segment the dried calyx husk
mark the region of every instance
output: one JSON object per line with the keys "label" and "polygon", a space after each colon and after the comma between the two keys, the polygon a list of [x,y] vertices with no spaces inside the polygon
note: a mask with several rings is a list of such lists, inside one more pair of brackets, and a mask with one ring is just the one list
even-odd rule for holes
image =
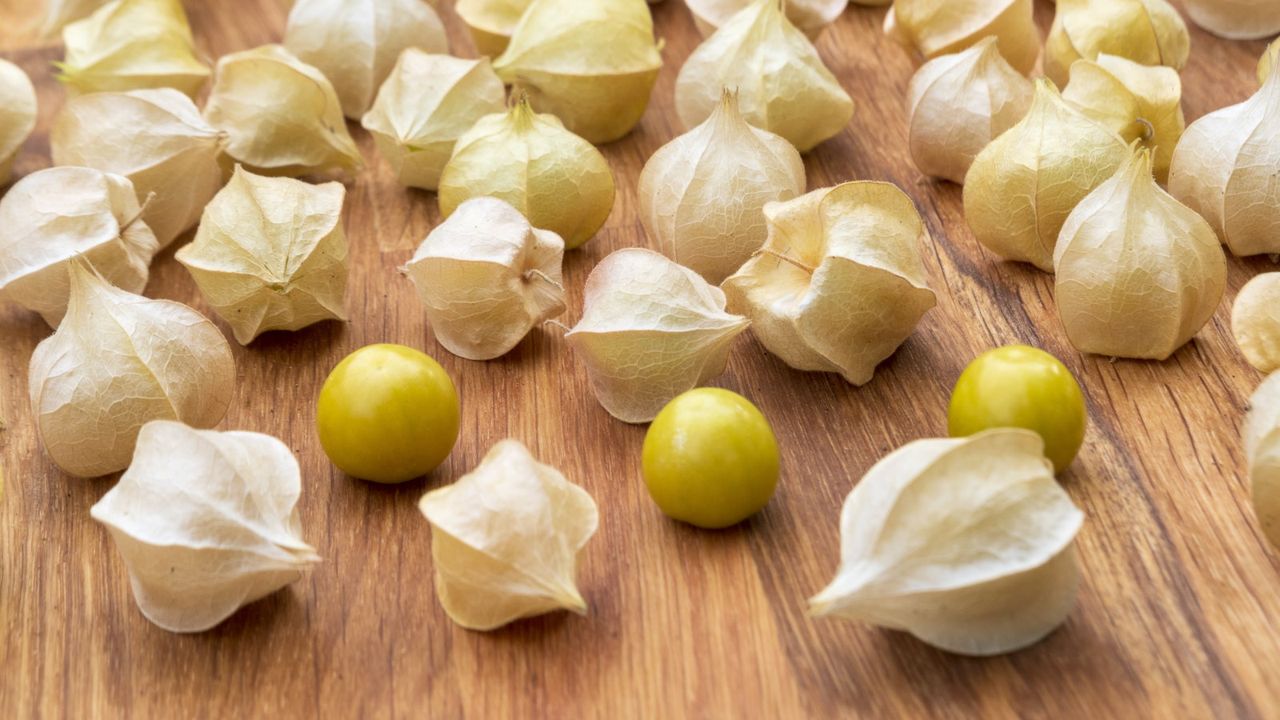
{"label": "dried calyx husk", "polygon": [[1247,101],[1205,115],[1188,127],[1174,153],[1169,178],[1169,189],[1174,196],[1204,217],[1233,254],[1242,256],[1280,252],[1280,142],[1280,72],[1269,77],[1258,92]]}
{"label": "dried calyx husk", "polygon": [[1160,188],[1152,176],[1150,151],[1144,149],[1133,152],[1117,172],[1081,201],[1063,224],[1054,255],[1057,306],[1071,344],[1082,352],[1115,357],[1164,360],[1193,337],[1212,316],[1222,298],[1226,281],[1226,258],[1211,227],[1204,219]]}
{"label": "dried calyx husk", "polygon": [[315,186],[295,179],[258,176],[238,167],[227,186],[216,195],[205,210],[193,242],[179,250],[175,258],[188,269],[211,307],[231,326],[238,343],[247,344],[263,332],[274,330],[296,330],[329,319],[345,320],[344,301],[348,272],[347,243],[341,219],[346,188],[337,181]]}
{"label": "dried calyx husk", "polygon": [[1264,84],[1273,72],[1280,59],[1280,39],[1276,39],[1265,51],[1259,61],[1257,72],[1258,80],[1260,85]]}
{"label": "dried calyx husk", "polygon": [[926,58],[955,53],[970,47],[987,37],[997,37],[999,51],[1018,72],[1025,74],[1032,70],[1040,53],[1040,37],[1033,18],[1033,0],[897,0],[885,17],[885,31],[889,36],[918,51]]}
{"label": "dried calyx husk", "polygon": [[[811,39],[816,39],[824,29],[838,18],[847,6],[849,0],[786,0],[784,9],[787,17],[795,27],[802,31]],[[748,6],[752,0],[687,0],[687,4],[699,31],[705,36],[709,35],[724,24],[734,15]]]}
{"label": "dried calyx husk", "polygon": [[507,112],[485,116],[457,140],[453,154],[440,176],[438,199],[442,215],[447,218],[462,202],[473,197],[492,196],[508,202],[525,216],[533,226],[557,233],[565,242],[566,248],[573,249],[590,240],[609,217],[615,198],[614,180],[605,157],[590,143],[566,129],[554,115],[535,113],[523,97]]}
{"label": "dried calyx husk", "polygon": [[395,67],[381,88],[373,105],[361,122],[374,138],[380,152],[392,166],[400,183],[412,187],[434,190],[459,138],[485,115],[503,112],[506,90],[486,59],[472,60],[425,52],[412,48],[402,53]]}
{"label": "dried calyx husk", "polygon": [[221,623],[241,607],[266,596],[299,579],[303,569],[321,559],[303,539],[297,504],[301,489],[300,467],[289,447],[274,437],[256,433],[197,430],[179,422],[156,420],[142,427],[128,472],[90,510],[91,517],[106,526],[128,568],[135,601],[146,618],[167,631],[184,633],[205,631]]}
{"label": "dried calyx husk", "polygon": [[1006,131],[1025,116],[1032,102],[1034,87],[1031,81],[1015,70],[998,51],[996,38],[988,37],[972,47],[959,53],[939,56],[923,65],[912,78],[908,91],[909,113],[909,147],[916,166],[925,174],[964,184],[966,174],[975,157],[995,138]]}
{"label": "dried calyx husk", "polygon": [[34,87],[24,71],[6,60],[0,58],[0,186],[7,184],[11,173],[13,163],[18,151],[35,128],[37,116],[37,100]]}
{"label": "dried calyx husk", "polygon": [[1028,262],[1047,272],[1053,271],[1053,251],[1064,220],[1080,200],[1115,172],[1129,153],[1124,142],[1115,132],[1068,105],[1050,83],[1038,79],[1032,104],[1026,116],[979,153],[966,176],[963,197],[966,222],[979,242],[1003,259]]}
{"label": "dried calyx husk", "polygon": [[1264,381],[1250,398],[1249,409],[1243,428],[1243,437],[1254,508],[1264,535],[1275,547],[1280,548],[1280,373],[1273,373]]}
{"label": "dried calyx husk", "polygon": [[39,435],[50,458],[65,472],[80,477],[95,477],[127,468],[140,429],[151,420],[177,420],[198,427],[212,427],[222,419],[229,405],[236,371],[229,345],[215,326],[196,311],[178,302],[145,298],[112,286],[98,276],[82,258],[70,264],[70,296],[66,316],[54,334],[40,343],[31,357],[29,372],[30,401]]}
{"label": "dried calyx husk", "polygon": [[843,617],[908,632],[927,643],[954,653],[983,656],[1012,652],[1039,641],[1064,622],[1074,605],[1079,576],[1073,543],[1085,517],[1054,478],[1052,465],[1043,455],[1043,441],[1035,433],[1020,429],[993,429],[967,438],[919,440],[906,445],[877,462],[847,497],[841,515],[841,561],[834,580],[809,602],[811,615]]}
{"label": "dried calyx husk", "polygon": [[599,402],[613,416],[627,423],[650,422],[669,400],[723,373],[732,341],[750,325],[746,318],[725,311],[726,295],[696,273],[653,251],[630,247],[610,254],[593,269],[585,285],[583,317],[566,337],[586,363],[591,384]]}
{"label": "dried calyx husk", "polygon": [[1103,53],[1120,56],[1145,65],[1163,65],[1181,71],[1190,54],[1190,38],[1188,30],[1180,15],[1166,0],[1059,0],[1053,25],[1046,42],[1044,64],[1046,75],[1061,86],[1067,83],[1072,64],[1081,58],[1093,60]]}
{"label": "dried calyx husk", "polygon": [[0,201],[0,298],[8,299],[40,314],[50,326],[57,327],[66,311],[70,287],[67,267],[74,257],[83,256],[106,280],[131,292],[142,292],[147,283],[150,262],[159,248],[155,235],[140,217],[142,212],[133,187],[127,178],[84,167],[57,167],[34,172],[13,185]]}
{"label": "dried calyx husk", "polygon": [[194,98],[209,76],[209,67],[197,58],[193,36],[180,0],[114,0],[95,11],[88,17],[67,25],[61,33],[66,50],[58,78],[72,92],[119,91],[170,86]]}
{"label": "dried calyx husk", "polygon": [[491,630],[519,619],[563,609],[586,615],[587,605],[576,585],[577,554],[598,528],[598,508],[590,495],[551,466],[538,462],[520,441],[508,439],[494,445],[475,469],[451,485],[426,493],[418,505],[432,527],[432,551],[439,600],[454,623],[473,630]]}
{"label": "dried calyx husk", "polygon": [[720,106],[705,122],[658,149],[646,163],[638,181],[639,213],[647,233],[665,255],[702,275],[709,283],[718,284],[735,271],[764,243],[767,232],[762,208],[770,202],[792,199],[804,192],[806,184],[805,167],[797,150],[787,140],[771,132],[750,126],[739,112],[737,94],[725,90]]}
{"label": "dried calyx husk", "polygon": [[557,115],[570,130],[593,143],[607,143],[626,135],[642,117],[662,63],[659,45],[654,38],[652,18],[645,0],[534,0],[522,15],[503,54],[494,61],[495,72],[518,92],[526,92],[535,110]]}
{"label": "dried calyx husk", "polygon": [[87,17],[110,0],[46,0],[44,5],[45,9],[41,29],[41,36],[45,38],[51,38],[55,36],[68,24]]}
{"label": "dried calyx husk", "polygon": [[226,135],[207,124],[190,98],[170,88],[95,93],[69,99],[56,119],[49,137],[54,164],[86,166],[128,177],[141,201],[147,204],[142,216],[163,248],[198,221],[204,207],[223,184],[223,175],[219,160]]}
{"label": "dried calyx husk", "polygon": [[1270,373],[1280,369],[1280,272],[1269,272],[1255,276],[1240,291],[1233,305],[1231,320],[1232,333],[1238,346],[1250,365],[1263,372]]}
{"label": "dried calyx husk", "polygon": [[359,151],[347,130],[341,106],[333,87],[319,70],[301,61],[281,45],[267,45],[226,55],[218,60],[213,87],[204,111],[205,118],[215,127],[228,133],[227,155],[257,172],[275,175],[299,175],[337,169],[356,170],[363,164]]}
{"label": "dried calyx husk", "polygon": [[538,324],[562,314],[566,308],[561,269],[565,242],[553,232],[535,228],[510,204],[492,197],[478,197],[462,203],[453,214],[426,237],[405,269],[417,288],[436,338],[452,353],[471,360],[489,360],[508,353]]}
{"label": "dried calyx husk", "polygon": [[754,334],[766,348],[796,370],[838,372],[851,384],[862,385],[871,380],[876,366],[891,355],[912,332],[922,316],[937,303],[935,295],[927,286],[919,244],[929,236],[912,201],[894,185],[877,182],[851,182],[811,192],[793,200],[765,205],[764,211],[769,235],[762,249],[723,284],[731,309],[751,318]]}
{"label": "dried calyx husk", "polygon": [[694,50],[679,72],[675,92],[676,109],[685,128],[693,128],[707,119],[719,106],[724,88],[738,89],[741,115],[751,124],[784,137],[803,153],[843,130],[852,117],[855,104],[824,64],[810,41],[786,19],[778,0],[754,0],[747,8],[738,13]]}
{"label": "dried calyx husk", "polygon": [[453,10],[467,27],[479,54],[493,58],[501,55],[509,43],[513,30],[523,14],[533,0],[457,0]]}
{"label": "dried calyx husk", "polygon": [[1196,24],[1214,34],[1228,39],[1249,39],[1271,37],[1280,32],[1280,0],[1184,0],[1183,4],[1188,14]]}

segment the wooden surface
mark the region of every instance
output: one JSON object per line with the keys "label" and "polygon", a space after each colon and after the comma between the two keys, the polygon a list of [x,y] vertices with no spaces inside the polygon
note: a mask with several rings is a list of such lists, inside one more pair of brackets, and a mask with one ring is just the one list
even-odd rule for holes
{"label": "wooden surface", "polygon": [[[1229,302],[1247,278],[1271,266],[1265,259],[1231,260],[1228,296],[1214,320],[1194,342],[1162,365],[1080,356],[1067,344],[1054,308],[1051,278],[1025,266],[1001,263],[977,246],[962,222],[959,188],[922,179],[907,158],[903,98],[914,60],[880,35],[884,10],[851,7],[819,43],[821,54],[859,105],[850,127],[806,157],[811,189],[854,178],[893,180],[915,198],[932,234],[926,266],[940,301],[909,341],[859,390],[830,375],[793,372],[744,336],[718,383],[747,395],[770,417],[780,440],[785,471],[775,499],[758,519],[725,532],[701,532],[666,520],[648,499],[638,471],[643,428],[613,421],[590,395],[583,368],[555,329],[534,334],[510,356],[484,364],[449,356],[430,336],[410,283],[395,271],[438,219],[433,194],[399,189],[363,131],[353,130],[371,169],[350,184],[345,220],[351,248],[350,322],[270,335],[237,352],[238,386],[223,428],[251,429],[283,437],[302,460],[304,534],[325,559],[299,582],[199,636],[174,636],[147,623],[133,604],[123,563],[88,511],[115,479],[68,479],[51,466],[37,443],[26,397],[26,366],[33,347],[50,332],[34,314],[0,306],[0,461],[8,483],[0,507],[0,717],[632,717],[1025,716],[1280,717],[1280,557],[1260,536],[1248,501],[1238,429],[1248,398],[1261,376],[1243,363],[1227,332]],[[948,390],[969,358],[988,347],[1019,340],[1061,356],[1083,382],[1093,419],[1081,457],[1061,481],[1088,518],[1078,544],[1084,579],[1076,609],[1062,628],[1030,650],[990,660],[967,659],[935,651],[907,635],[805,615],[806,598],[829,580],[838,558],[838,507],[855,482],[879,457],[909,440],[944,434]],[[484,635],[450,624],[434,596],[429,527],[416,508],[418,496],[469,471],[492,443],[511,435],[591,492],[601,507],[601,530],[582,553],[580,579],[590,616],[549,615]],[[385,340],[422,348],[440,360],[457,382],[463,407],[462,436],[450,460],[428,479],[389,489],[336,473],[321,452],[311,421],[318,384],[340,357],[365,344]],[[618,179],[618,204],[600,236],[565,259],[571,322],[577,320],[585,275],[610,250],[646,243],[636,216],[634,182],[647,155],[680,132],[672,106],[674,75],[699,38],[678,0],[654,8],[666,63],[643,122],[631,136],[604,149]],[[0,51],[33,75],[40,92],[40,126],[16,162],[20,176],[49,164],[46,131],[63,98],[49,68],[61,50],[31,40],[32,0],[0,0]],[[1188,119],[1249,96],[1261,42],[1228,43],[1193,29],[1193,54],[1184,75]],[[285,0],[220,0],[187,3],[199,45],[211,58],[280,38]],[[147,294],[208,308],[170,250],[156,260]],[[471,54],[471,44],[446,8],[456,53]],[[1041,0],[1037,17],[1046,31],[1053,7]]]}

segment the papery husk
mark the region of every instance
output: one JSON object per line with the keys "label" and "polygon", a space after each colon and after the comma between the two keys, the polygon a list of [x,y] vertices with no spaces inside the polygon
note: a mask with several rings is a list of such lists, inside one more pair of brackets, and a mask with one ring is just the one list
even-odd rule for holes
{"label": "papery husk", "polygon": [[414,47],[432,53],[448,53],[449,49],[444,27],[435,10],[422,0],[296,0],[288,16],[283,45],[300,60],[320,70],[333,85],[346,116],[358,120],[370,107],[379,88],[390,73],[402,51]]}
{"label": "papery husk", "polygon": [[438,597],[448,616],[461,627],[474,630],[491,630],[516,620],[563,609],[585,615],[588,607],[575,582],[578,553],[598,528],[598,510],[591,496],[552,467],[536,461],[522,443],[508,438],[494,445],[475,469],[451,485],[426,493],[418,506],[432,526],[432,552]]}
{"label": "papery husk", "polygon": [[151,420],[177,420],[202,429],[217,425],[228,408],[236,376],[234,360],[226,340],[212,323],[188,306],[167,300],[153,300],[113,287],[96,274],[85,260],[77,258],[70,264],[70,296],[66,317],[54,334],[40,343],[31,357],[28,379],[32,412],[45,451],[60,469],[77,477],[95,477],[127,468],[140,429]]}
{"label": "papery husk", "polygon": [[533,0],[456,0],[454,11],[467,27],[479,54],[493,58],[500,56],[509,44],[512,32],[523,14]]}
{"label": "papery husk", "polygon": [[1081,201],[1063,224],[1054,255],[1057,306],[1070,342],[1082,352],[1115,357],[1164,360],[1188,341],[1209,321],[1221,300],[1226,284],[1226,259],[1209,223],[1161,189],[1152,177],[1150,151],[1138,149],[1115,174]]}
{"label": "papery husk", "polygon": [[777,0],[756,0],[734,16],[690,54],[678,75],[675,92],[676,109],[684,128],[693,128],[706,120],[718,108],[724,88],[738,89],[741,115],[751,124],[784,137],[803,153],[846,128],[854,112],[854,103],[824,64],[810,41],[786,19]]}
{"label": "papery husk", "polygon": [[1280,373],[1273,373],[1258,388],[1250,398],[1249,409],[1242,431],[1254,509],[1263,534],[1276,548],[1280,548]]}
{"label": "papery husk", "polygon": [[153,233],[140,217],[142,212],[131,183],[124,177],[81,167],[57,167],[34,172],[13,185],[0,201],[0,298],[11,300],[32,311],[38,312],[51,327],[57,327],[65,313],[70,291],[68,266],[73,257],[82,256],[108,281],[128,291],[140,294],[147,284],[150,262],[160,247]]}
{"label": "papery husk", "polygon": [[44,0],[44,15],[40,32],[41,38],[54,38],[67,24],[87,17],[110,0]]}
{"label": "papery husk", "polygon": [[659,45],[654,39],[652,19],[647,4],[640,0],[533,0],[513,30],[510,43],[493,64],[496,73],[517,92],[526,92],[534,109],[558,116],[569,130],[596,144],[611,142],[627,134],[638,123],[648,104],[649,96],[662,64]]}
{"label": "papery husk", "polygon": [[995,138],[1006,131],[1025,116],[1030,107],[1034,93],[1033,83],[1014,69],[999,52],[996,38],[988,37],[972,47],[959,53],[939,56],[923,65],[912,78],[908,91],[909,121],[909,145],[914,163],[922,173],[964,185],[965,176],[975,157]]}
{"label": "papery husk", "polygon": [[1280,272],[1270,272],[1255,276],[1241,289],[1234,302],[1231,319],[1231,328],[1236,343],[1250,365],[1262,372],[1270,373],[1280,369]]}
{"label": "papery husk", "polygon": [[1204,115],[1187,129],[1174,154],[1169,177],[1169,189],[1173,195],[1205,218],[1232,253],[1242,256],[1280,252],[1280,141],[1280,74],[1270,76],[1258,92],[1244,102]]}
{"label": "papery husk", "polygon": [[927,439],[909,443],[876,463],[847,497],[841,515],[841,564],[833,581],[809,602],[811,615],[843,617],[908,632],[927,643],[955,654],[986,656],[1012,652],[1038,642],[1064,622],[1074,605],[1079,578],[1073,543],[1085,517],[1055,480],[1051,463],[1043,456],[1043,442],[1037,434],[1023,429],[997,429],[958,439]]}
{"label": "papery husk", "polygon": [[999,51],[1017,71],[1025,75],[1033,69],[1041,49],[1040,35],[1033,18],[1033,0],[897,0],[885,17],[885,32],[892,38],[918,51],[927,59],[962,51],[991,36],[997,37]]}
{"label": "papery husk", "polygon": [[1280,59],[1280,38],[1268,46],[1259,61],[1257,72],[1259,85],[1263,85],[1272,73],[1275,66]]}
{"label": "papery husk", "polygon": [[1119,56],[1144,65],[1161,65],[1180,70],[1185,66],[1190,52],[1190,35],[1179,13],[1165,0],[1062,0],[1058,3],[1054,22],[1046,42],[1044,64],[1045,74],[1061,87],[1068,82],[1071,65],[1080,58],[1093,60],[1103,53]]}
{"label": "papery husk", "polygon": [[928,288],[919,245],[929,237],[913,202],[895,185],[877,182],[851,182],[810,192],[791,201],[766,204],[764,211],[769,235],[762,249],[723,284],[731,310],[750,317],[757,340],[791,367],[801,370],[840,373],[847,382],[860,386],[870,381],[878,364],[890,356],[912,332],[923,315],[936,304],[935,294]]}
{"label": "papery husk", "polygon": [[751,324],[746,318],[725,311],[726,295],[694,272],[657,253],[639,248],[628,248],[611,253],[592,270],[585,287],[583,317],[566,337],[587,367],[589,378],[598,401],[614,417],[629,423],[648,423],[673,398],[724,373],[731,342]]}
{"label": "papery husk", "polygon": [[1069,106],[1048,81],[1038,80],[1032,106],[1024,118],[978,153],[966,176],[963,196],[966,221],[978,241],[1003,259],[1028,262],[1047,272],[1053,272],[1053,252],[1062,224],[1077,203],[1115,172],[1129,154],[1124,141],[1110,129]]}
{"label": "papery husk", "polygon": [[437,189],[442,170],[450,158],[457,140],[485,115],[503,112],[506,92],[501,80],[495,75],[487,59],[472,60],[428,53],[412,48],[402,53],[395,67],[379,91],[373,106],[360,122],[373,137],[382,156],[388,160],[401,184],[431,190]]}
{"label": "papery husk", "polygon": [[678,263],[701,274],[709,283],[718,284],[734,272],[763,245],[767,232],[763,209],[767,203],[795,198],[804,192],[806,184],[805,167],[797,150],[783,137],[749,125],[739,112],[737,95],[726,90],[720,106],[705,122],[658,149],[646,163],[638,181],[639,215],[648,235],[662,252]]}
{"label": "papery husk", "polygon": [[614,178],[603,155],[590,143],[566,129],[554,115],[534,113],[526,99],[521,99],[510,111],[483,117],[459,139],[439,179],[438,198],[441,214],[446,218],[466,199],[488,195],[508,202],[525,216],[533,226],[555,232],[564,240],[567,249],[577,248],[592,238],[609,217],[615,198]]}
{"label": "papery husk", "polygon": [[[816,40],[825,28],[839,18],[850,0],[786,0],[784,8],[788,19],[811,40]],[[735,14],[749,6],[752,0],[686,0],[687,4],[699,31],[704,37],[712,34]]]}
{"label": "papery husk", "polygon": [[120,481],[91,508],[90,516],[107,527],[129,570],[134,598],[141,612],[158,627],[177,633],[201,632],[216,626],[239,609],[301,578],[303,569],[321,559],[303,539],[297,504],[301,489],[300,467],[289,447],[276,438],[256,433],[197,430],[175,421],[151,421],[141,429],[131,465]]}
{"label": "papery husk", "polygon": [[194,98],[209,77],[209,67],[198,58],[190,27],[180,0],[115,0],[96,10],[88,17],[67,25],[61,33],[66,50],[58,78],[71,94],[170,87]]}
{"label": "papery husk", "polygon": [[1228,39],[1253,39],[1270,37],[1280,33],[1280,0],[1184,0],[1183,5],[1187,13],[1196,24],[1214,34]]}
{"label": "papery husk", "polygon": [[0,187],[8,183],[16,155],[35,127],[37,116],[37,100],[35,90],[29,78],[21,68],[0,58]]}
{"label": "papery husk", "polygon": [[362,164],[360,153],[347,130],[340,103],[333,87],[319,70],[299,60],[281,45],[267,45],[226,55],[218,60],[213,87],[204,111],[205,118],[214,126],[228,133],[227,154],[236,161],[261,174],[294,176],[333,170],[358,170]]}
{"label": "papery husk", "polygon": [[534,228],[517,210],[503,200],[481,196],[462,203],[452,215],[425,238],[405,268],[425,306],[429,324],[437,339],[452,353],[471,360],[494,359],[512,350],[534,327],[563,313],[566,308],[561,268],[565,242],[553,232]]}
{"label": "papery husk", "polygon": [[198,221],[204,207],[223,184],[223,173],[218,159],[227,136],[206,123],[192,100],[176,90],[165,88],[112,93],[96,93],[72,98],[62,107],[49,136],[54,164],[87,166],[127,177],[133,184],[140,202],[147,203],[142,216],[163,248]]}

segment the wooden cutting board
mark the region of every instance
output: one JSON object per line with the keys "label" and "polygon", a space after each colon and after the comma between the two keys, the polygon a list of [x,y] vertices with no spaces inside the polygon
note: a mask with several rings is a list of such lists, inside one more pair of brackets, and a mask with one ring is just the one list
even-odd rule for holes
{"label": "wooden cutting board", "polygon": [[[171,635],[146,622],[133,603],[124,565],[88,509],[115,481],[66,478],[41,454],[26,397],[26,367],[34,346],[50,332],[37,317],[11,305],[0,307],[0,462],[7,480],[0,517],[0,717],[803,717],[857,716],[1024,717],[1278,717],[1280,705],[1280,556],[1258,532],[1249,502],[1238,430],[1249,395],[1262,377],[1245,364],[1228,335],[1229,304],[1244,281],[1273,265],[1265,258],[1230,261],[1229,295],[1212,323],[1188,346],[1161,364],[1081,356],[1068,345],[1056,314],[1050,276],[1000,261],[977,246],[962,220],[960,188],[923,179],[907,157],[904,96],[915,60],[879,32],[885,10],[852,6],[820,40],[820,53],[859,105],[850,127],[806,157],[811,189],[851,179],[892,180],[914,197],[932,234],[925,262],[940,304],[868,386],[855,389],[833,375],[794,372],[744,336],[718,383],[752,398],[773,422],[785,466],[778,494],[760,517],[732,530],[706,533],[666,520],[647,497],[638,468],[644,428],[616,422],[599,407],[559,330],[538,331],[506,358],[479,364],[448,355],[432,338],[411,284],[396,271],[439,218],[433,194],[399,188],[363,130],[352,127],[370,168],[349,185],[345,222],[351,245],[350,321],[271,335],[235,352],[239,372],[233,405],[221,427],[266,432],[283,438],[302,460],[304,533],[325,560],[295,584],[198,636]],[[876,459],[910,440],[944,434],[948,391],[968,360],[984,349],[1011,342],[1037,344],[1064,359],[1085,386],[1092,422],[1082,455],[1061,481],[1088,518],[1077,545],[1084,578],[1077,607],[1063,628],[1026,652],[985,660],[949,656],[900,633],[805,616],[806,598],[829,580],[838,559],[838,511],[844,497]],[[498,440],[513,436],[590,491],[601,507],[601,528],[582,554],[580,582],[590,616],[550,615],[484,634],[460,630],[447,619],[434,595],[429,527],[415,506],[420,494],[461,477]],[[425,480],[387,488],[346,478],[327,463],[313,431],[314,398],[327,371],[348,352],[373,342],[397,342],[423,349],[441,362],[457,382],[463,405],[462,436],[449,462]],[[653,8],[666,63],[643,122],[629,137],[604,148],[620,188],[612,218],[597,238],[565,259],[571,324],[580,314],[582,285],[592,266],[614,249],[647,244],[636,214],[635,181],[647,156],[681,131],[671,103],[675,74],[700,37],[679,0]],[[19,176],[49,165],[47,130],[64,97],[49,66],[62,51],[32,39],[33,0],[0,0],[0,54],[24,67],[40,89],[40,125],[16,162]],[[1188,120],[1251,95],[1262,42],[1225,42],[1193,29],[1193,55],[1183,75]],[[210,58],[280,39],[285,18],[284,0],[187,2],[199,46]],[[157,259],[147,294],[210,310],[170,251]],[[444,11],[456,53],[474,52],[446,1]],[[1037,17],[1047,31],[1053,5],[1040,0]]]}

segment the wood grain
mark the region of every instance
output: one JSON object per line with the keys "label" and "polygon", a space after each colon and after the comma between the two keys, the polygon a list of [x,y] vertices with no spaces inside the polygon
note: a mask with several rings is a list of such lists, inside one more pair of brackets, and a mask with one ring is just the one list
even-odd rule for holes
{"label": "wood grain", "polygon": [[[350,184],[345,223],[351,243],[350,322],[270,335],[236,352],[239,385],[223,428],[251,429],[283,437],[303,463],[303,527],[325,560],[293,586],[243,610],[213,632],[174,636],[147,623],[133,604],[123,563],[87,511],[115,479],[77,480],[61,475],[41,453],[26,400],[26,366],[34,346],[50,332],[38,318],[13,306],[0,307],[0,460],[7,482],[0,520],[0,717],[832,717],[1280,717],[1280,558],[1261,537],[1249,506],[1238,429],[1248,396],[1261,378],[1244,363],[1227,333],[1228,304],[1245,280],[1270,266],[1266,260],[1231,260],[1228,300],[1197,340],[1161,365],[1082,356],[1067,344],[1054,307],[1050,276],[996,260],[975,244],[962,219],[959,188],[923,179],[907,158],[903,98],[915,60],[879,32],[884,10],[852,6],[819,43],[821,54],[859,105],[850,127],[806,157],[811,189],[854,178],[895,181],[916,199],[932,235],[926,264],[940,304],[868,386],[854,389],[835,376],[792,371],[744,336],[719,384],[751,397],[772,421],[781,444],[785,472],[777,496],[762,516],[726,532],[700,532],[665,520],[647,497],[638,471],[643,428],[616,423],[594,402],[581,365],[555,329],[536,333],[506,358],[481,364],[450,356],[431,337],[410,283],[395,270],[439,219],[432,194],[400,189],[362,130],[353,129],[371,169]],[[827,582],[838,560],[838,506],[856,481],[883,454],[912,439],[944,434],[948,390],[970,357],[1009,341],[1040,345],[1064,359],[1085,385],[1092,421],[1084,451],[1062,482],[1089,518],[1078,542],[1084,579],[1077,608],[1060,630],[1029,650],[985,661],[947,655],[902,634],[805,616],[805,598]],[[434,596],[429,528],[414,505],[424,491],[458,479],[497,439],[517,437],[592,493],[601,508],[601,531],[583,552],[580,585],[592,608],[589,617],[551,615],[480,635],[450,624]],[[448,463],[424,481],[388,488],[351,480],[327,463],[311,427],[315,397],[324,375],[346,352],[382,340],[408,344],[433,354],[455,378],[463,401],[462,437]],[[635,133],[603,149],[619,179],[617,206],[601,235],[565,260],[572,322],[579,314],[583,281],[592,266],[614,249],[647,244],[636,215],[634,181],[648,154],[680,132],[671,101],[675,74],[699,38],[683,4],[669,0],[653,8],[666,62],[648,111]],[[1183,76],[1189,120],[1250,95],[1261,42],[1225,42],[1193,29],[1193,54]],[[63,98],[49,66],[61,49],[33,41],[31,0],[0,0],[0,51],[33,75],[41,96],[40,126],[17,161],[19,176],[49,165],[47,130]],[[187,3],[200,47],[210,58],[277,39],[284,25],[284,0],[223,0]],[[147,294],[208,308],[170,250],[157,260]],[[444,3],[456,52],[473,49]],[[1037,20],[1047,29],[1053,5],[1040,0]]]}

